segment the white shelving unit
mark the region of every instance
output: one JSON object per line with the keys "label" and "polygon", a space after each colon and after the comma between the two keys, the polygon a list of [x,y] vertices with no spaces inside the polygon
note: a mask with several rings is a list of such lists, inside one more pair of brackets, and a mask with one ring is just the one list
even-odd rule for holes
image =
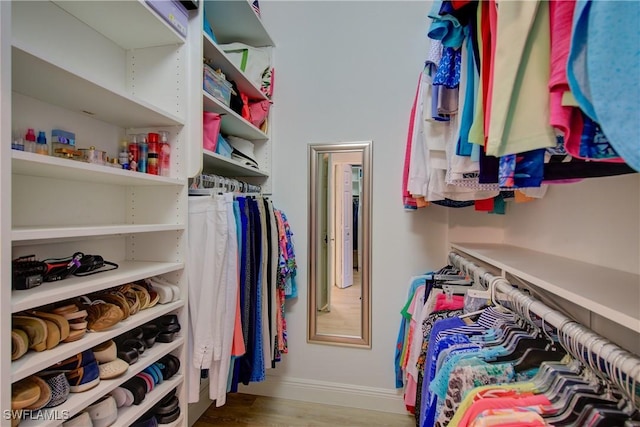
{"label": "white shelving unit", "polygon": [[[230,177],[249,178],[249,182],[262,185],[263,191],[269,194],[272,190],[270,182],[271,156],[272,142],[269,135],[254,126],[223,103],[203,90],[202,95],[203,110],[221,114],[221,134],[232,135],[244,138],[254,142],[256,156],[260,169],[258,170],[246,166],[241,163],[203,149],[202,172]],[[208,0],[203,2],[204,8],[218,43],[240,42],[257,47],[273,47],[274,43],[249,1],[214,1]],[[268,99],[248,77],[233,64],[227,55],[209,35],[202,31],[203,57],[212,60],[213,68],[220,69],[225,75],[227,79],[235,82],[240,90],[253,100],[263,100]],[[273,124],[269,122],[270,129]]]}
{"label": "white shelving unit", "polygon": [[493,244],[451,243],[452,248],[497,268],[501,270],[503,275],[509,273],[551,294],[556,295],[608,319],[617,324],[640,334],[640,279],[639,275],[514,246]]}
{"label": "white shelving unit", "polygon": [[[192,110],[193,72],[196,65],[189,50],[191,38],[182,37],[142,0],[122,2],[80,2],[74,1],[0,2],[0,141],[0,188],[4,199],[0,211],[0,283],[0,336],[10,337],[12,314],[159,275],[181,288],[181,300],[144,310],[100,333],[87,332],[81,339],[41,352],[30,351],[15,362],[9,359],[10,339],[0,340],[0,377],[7,380],[0,387],[0,407],[11,408],[11,383],[37,373],[58,362],[168,313],[177,314],[184,327],[182,335],[170,344],[159,343],[147,351],[122,377],[102,382],[88,392],[72,394],[65,403],[50,410],[67,411],[71,417],[167,353],[175,354],[184,365],[187,318],[187,294],[185,264],[187,244],[187,183],[193,169],[190,155],[197,126],[186,113]],[[126,135],[168,130],[171,149],[170,176],[158,176],[10,149],[13,132],[22,136],[27,128],[46,132],[49,143],[53,127],[74,132],[79,149],[94,146],[115,158]],[[118,264],[117,269],[84,277],[73,277],[27,290],[11,290],[11,259],[31,253],[38,259],[67,257],[77,251],[97,255]],[[141,405],[122,410],[117,425],[129,425],[176,386],[182,413],[187,414],[186,391],[181,373],[154,389]],[[202,9],[190,13],[190,31],[201,38]],[[59,425],[61,421],[23,420],[22,425]],[[0,426],[8,426],[9,420],[1,419]]]}

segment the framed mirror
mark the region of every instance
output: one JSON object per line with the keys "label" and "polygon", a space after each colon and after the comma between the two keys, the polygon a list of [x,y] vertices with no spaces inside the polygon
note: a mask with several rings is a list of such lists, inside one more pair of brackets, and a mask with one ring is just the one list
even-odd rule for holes
{"label": "framed mirror", "polygon": [[309,145],[309,208],[308,325],[308,342],[371,348],[370,267],[370,249],[372,141]]}

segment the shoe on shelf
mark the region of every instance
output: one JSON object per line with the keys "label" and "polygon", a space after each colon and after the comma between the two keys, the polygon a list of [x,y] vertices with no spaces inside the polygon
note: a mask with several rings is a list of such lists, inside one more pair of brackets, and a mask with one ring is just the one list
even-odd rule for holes
{"label": "shoe on shelf", "polygon": [[91,389],[100,383],[100,374],[97,362],[95,360],[87,364],[72,371],[64,372],[70,385],[70,393],[80,393]]}
{"label": "shoe on shelf", "polygon": [[40,398],[41,390],[40,385],[32,375],[12,384],[11,410],[20,410],[36,403]]}
{"label": "shoe on shelf", "polygon": [[48,330],[46,323],[41,319],[24,315],[12,315],[12,329],[22,329],[27,335],[29,339],[29,348],[38,351],[44,351],[46,347],[47,334]]}
{"label": "shoe on shelf", "polygon": [[12,339],[12,353],[11,360],[13,361],[18,359],[24,355],[28,351],[29,345],[29,338],[27,334],[24,330],[20,329],[12,329],[11,333]]}
{"label": "shoe on shelf", "polygon": [[117,358],[117,348],[116,343],[112,340],[108,340],[96,346],[92,349],[95,359],[100,363],[107,363],[112,361]]}
{"label": "shoe on shelf", "polygon": [[109,427],[118,419],[118,414],[116,402],[112,395],[106,395],[88,407],[86,409],[91,419],[93,427]]}
{"label": "shoe on shelf", "polygon": [[67,338],[62,339],[62,342],[71,342],[76,341],[82,338],[86,332],[87,324],[86,319],[88,314],[86,310],[81,310],[77,304],[68,302],[63,305],[57,307],[50,311],[54,314],[61,315],[69,324],[69,333]]}
{"label": "shoe on shelf", "polygon": [[109,303],[99,299],[91,300],[88,297],[84,296],[80,298],[82,306],[88,313],[87,320],[87,329],[92,331],[99,332],[109,329],[123,319],[124,315],[123,311],[117,305]]}
{"label": "shoe on shelf", "polygon": [[122,310],[123,314],[123,320],[127,319],[131,315],[129,303],[124,295],[116,290],[108,290],[100,293],[92,294],[90,297],[91,300],[101,300],[105,302],[113,304],[117,306]]}
{"label": "shoe on shelf", "polygon": [[92,362],[95,362],[96,360],[94,353],[91,349],[89,349],[74,355],[64,360],[49,367],[46,371],[70,371],[84,366]]}
{"label": "shoe on shelf", "polygon": [[44,406],[48,408],[59,406],[67,400],[70,393],[70,386],[65,374],[62,372],[57,373],[45,374],[41,373],[37,375],[47,382],[51,391],[51,400]]}
{"label": "shoe on shelf", "polygon": [[38,386],[40,391],[38,400],[24,408],[25,409],[36,411],[43,408],[48,405],[52,397],[52,391],[50,387],[46,381],[39,377],[34,375],[30,377]]}
{"label": "shoe on shelf", "polygon": [[148,412],[141,417],[133,423],[130,427],[156,427],[159,425],[155,416],[152,412]]}
{"label": "shoe on shelf", "polygon": [[99,375],[101,380],[105,380],[112,379],[118,377],[123,374],[128,370],[129,364],[122,359],[116,358],[115,360],[105,363],[99,364]]}
{"label": "shoe on shelf", "polygon": [[37,310],[31,310],[26,313],[44,320],[53,322],[58,328],[60,332],[60,340],[62,341],[68,338],[70,332],[70,328],[69,321],[63,316],[58,314]]}

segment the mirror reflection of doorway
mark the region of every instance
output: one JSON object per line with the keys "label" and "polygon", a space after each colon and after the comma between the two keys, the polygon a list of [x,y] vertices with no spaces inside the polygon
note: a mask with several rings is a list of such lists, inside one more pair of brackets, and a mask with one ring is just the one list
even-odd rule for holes
{"label": "mirror reflection of doorway", "polygon": [[316,300],[318,313],[317,333],[335,334],[349,336],[359,336],[361,332],[361,312],[362,296],[361,277],[357,267],[361,264],[359,252],[362,221],[360,215],[360,195],[362,172],[360,153],[337,153],[324,155],[320,166],[321,196],[319,221],[323,236],[318,243],[320,256],[319,275],[319,283]]}

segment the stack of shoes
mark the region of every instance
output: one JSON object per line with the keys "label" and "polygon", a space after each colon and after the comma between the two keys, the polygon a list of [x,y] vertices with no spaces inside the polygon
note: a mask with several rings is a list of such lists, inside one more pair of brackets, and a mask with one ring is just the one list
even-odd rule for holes
{"label": "stack of shoes", "polygon": [[157,404],[153,407],[151,411],[160,425],[175,422],[179,417],[181,412],[178,398],[176,394],[176,389],[174,389]]}
{"label": "stack of shoes", "polygon": [[53,309],[52,313],[60,315],[66,319],[69,323],[70,331],[68,338],[62,342],[72,342],[81,339],[85,334],[87,330],[87,318],[88,314],[86,310],[79,308],[74,302],[67,302]]}
{"label": "stack of shoes", "polygon": [[117,408],[126,407],[132,406],[134,402],[134,395],[130,390],[123,387],[117,387],[109,393],[114,399],[116,403]]}
{"label": "stack of shoes", "polygon": [[176,285],[169,282],[165,279],[158,276],[145,279],[145,283],[159,295],[159,303],[164,304],[180,300],[181,295],[180,288]]}
{"label": "stack of shoes", "polygon": [[123,374],[128,370],[129,364],[123,360],[117,357],[117,347],[115,341],[109,340],[97,346],[92,349],[95,358],[99,365],[99,376],[101,380],[106,380],[115,378]]}
{"label": "stack of shoes", "polygon": [[137,327],[119,336],[114,340],[117,347],[117,357],[123,360],[130,365],[136,363],[141,355],[142,355],[147,348],[144,339],[144,333],[142,328]]}
{"label": "stack of shoes", "polygon": [[25,409],[34,411],[44,408],[50,401],[52,397],[52,392],[47,382],[38,376],[32,375],[12,384],[11,410],[21,410]]}
{"label": "stack of shoes", "polygon": [[177,314],[168,314],[155,319],[154,323],[158,326],[158,334],[156,340],[157,342],[168,343],[173,341],[181,329]]}
{"label": "stack of shoes", "polygon": [[12,357],[18,358],[26,353],[24,335],[28,336],[26,343],[28,349],[32,349],[39,352],[46,350],[47,346],[48,330],[48,325],[44,320],[30,316],[20,315],[12,315],[12,331],[16,331],[12,336]]}
{"label": "stack of shoes", "polygon": [[91,389],[99,384],[100,380],[100,371],[96,360],[92,350],[86,350],[81,353],[75,355],[48,368],[43,374],[47,375],[60,373],[64,373],[69,383],[71,393],[83,392]]}
{"label": "stack of shoes", "polygon": [[[180,362],[178,358],[171,354],[167,354],[157,362],[150,365],[131,379],[123,383],[121,387],[125,389],[133,395],[133,405],[139,405],[145,399],[146,394],[150,392],[158,385],[174,376],[180,370]],[[115,393],[122,395],[116,397],[116,401],[124,402],[121,404],[126,405],[128,393],[125,391],[123,392],[119,391]]]}
{"label": "stack of shoes", "polygon": [[147,427],[173,423],[180,417],[181,411],[178,398],[176,394],[176,389],[174,389],[169,393],[150,410],[133,423],[131,427]]}

